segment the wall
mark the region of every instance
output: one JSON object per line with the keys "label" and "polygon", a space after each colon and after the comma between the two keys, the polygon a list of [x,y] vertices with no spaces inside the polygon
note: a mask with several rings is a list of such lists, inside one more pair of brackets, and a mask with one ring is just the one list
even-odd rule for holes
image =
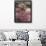
{"label": "wall", "polygon": [[27,24],[23,23],[14,23],[14,0],[0,0],[0,29],[27,29],[25,28],[29,29],[27,28],[32,29],[46,29],[46,0],[42,1],[44,0],[32,0],[32,23],[25,23]]}

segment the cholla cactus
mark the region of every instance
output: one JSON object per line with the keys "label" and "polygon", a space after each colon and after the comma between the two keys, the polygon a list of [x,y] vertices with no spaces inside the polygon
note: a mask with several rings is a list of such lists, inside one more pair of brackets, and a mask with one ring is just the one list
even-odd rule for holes
{"label": "cholla cactus", "polygon": [[0,41],[6,41],[6,37],[5,36],[2,31],[1,33],[0,31]]}

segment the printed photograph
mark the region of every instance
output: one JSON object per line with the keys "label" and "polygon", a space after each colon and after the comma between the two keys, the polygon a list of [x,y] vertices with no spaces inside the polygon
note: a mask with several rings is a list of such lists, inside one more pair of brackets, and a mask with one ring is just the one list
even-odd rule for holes
{"label": "printed photograph", "polygon": [[14,4],[14,19],[15,23],[32,23],[32,1],[15,1]]}
{"label": "printed photograph", "polygon": [[0,46],[46,46],[46,31],[42,30],[21,30],[20,32],[20,28],[19,30],[13,31],[9,31],[5,32],[7,31],[3,32],[0,32]]}

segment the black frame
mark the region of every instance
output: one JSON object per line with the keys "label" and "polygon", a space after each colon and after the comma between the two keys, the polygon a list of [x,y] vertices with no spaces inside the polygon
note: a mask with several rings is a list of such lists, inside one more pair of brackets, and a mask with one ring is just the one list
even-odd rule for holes
{"label": "black frame", "polygon": [[[32,23],[32,1],[14,1],[14,22],[17,23]],[[16,19],[16,7],[15,9],[16,5],[15,6],[16,2],[31,2],[30,5],[31,3],[30,9],[31,7],[31,19],[30,17],[31,21],[27,22],[29,21],[25,22],[17,22]]]}

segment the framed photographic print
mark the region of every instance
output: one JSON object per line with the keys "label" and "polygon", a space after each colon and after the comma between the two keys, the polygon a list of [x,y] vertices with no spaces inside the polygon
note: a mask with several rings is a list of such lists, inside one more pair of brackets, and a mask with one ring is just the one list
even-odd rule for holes
{"label": "framed photographic print", "polygon": [[15,1],[14,4],[14,19],[15,23],[32,23],[32,1]]}

